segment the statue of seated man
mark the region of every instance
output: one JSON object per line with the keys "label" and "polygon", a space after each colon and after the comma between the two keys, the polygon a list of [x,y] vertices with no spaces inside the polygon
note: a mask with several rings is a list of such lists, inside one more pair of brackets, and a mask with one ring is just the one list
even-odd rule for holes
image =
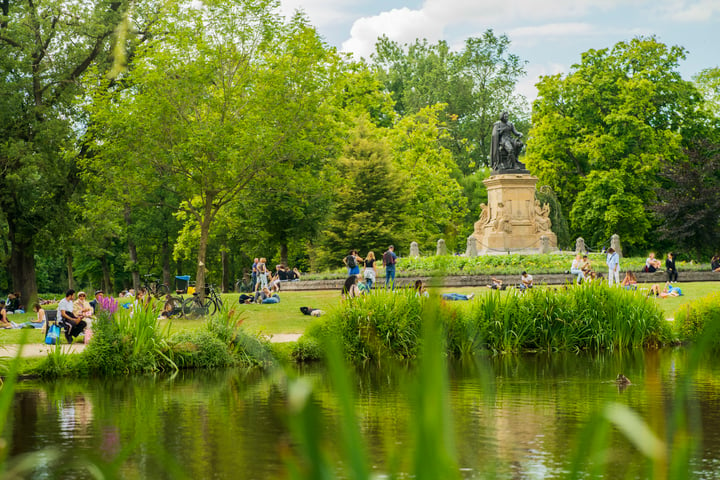
{"label": "statue of seated man", "polygon": [[493,126],[491,144],[491,165],[493,172],[500,172],[506,170],[525,170],[525,165],[518,161],[518,157],[524,145],[521,139],[523,135],[517,131],[513,124],[508,121],[508,112],[503,112],[498,120]]}

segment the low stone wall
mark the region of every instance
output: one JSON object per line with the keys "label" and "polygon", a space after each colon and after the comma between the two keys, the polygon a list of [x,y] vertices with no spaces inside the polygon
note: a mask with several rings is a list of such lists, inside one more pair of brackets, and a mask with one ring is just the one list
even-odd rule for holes
{"label": "low stone wall", "polygon": [[[341,279],[282,282],[280,291],[327,290],[341,290],[345,279]],[[442,285],[448,287],[479,287],[491,284],[491,275],[459,275],[457,276],[448,276],[442,279]],[[713,281],[720,282],[720,273],[701,271],[692,271],[688,272],[679,272],[679,282],[700,282]],[[569,274],[533,274],[534,284],[560,285],[574,281],[574,276]],[[666,273],[662,272],[653,273],[635,273],[639,283],[664,283],[667,279]],[[396,277],[396,287],[400,288],[413,285],[418,278],[422,279],[428,285],[432,280],[428,277]],[[520,275],[492,275],[508,285],[520,284]],[[380,277],[375,285],[384,286],[384,278]],[[621,272],[621,281],[625,273]]]}

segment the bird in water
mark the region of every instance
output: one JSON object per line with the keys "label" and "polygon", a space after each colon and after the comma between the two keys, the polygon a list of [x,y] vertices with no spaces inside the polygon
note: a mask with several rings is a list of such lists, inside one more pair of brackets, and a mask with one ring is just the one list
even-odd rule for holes
{"label": "bird in water", "polygon": [[616,384],[626,386],[631,384],[631,382],[624,374],[620,373],[619,373],[616,378]]}

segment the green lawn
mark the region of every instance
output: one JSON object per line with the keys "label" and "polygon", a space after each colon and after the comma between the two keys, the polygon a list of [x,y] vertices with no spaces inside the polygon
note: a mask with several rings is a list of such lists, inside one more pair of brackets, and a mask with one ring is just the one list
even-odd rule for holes
{"label": "green lawn", "polygon": [[[339,291],[293,291],[281,292],[281,302],[277,304],[255,305],[240,305],[237,301],[239,294],[226,294],[222,296],[226,303],[242,313],[242,324],[249,332],[270,335],[285,333],[303,333],[306,327],[313,317],[303,315],[300,311],[300,307],[305,306],[322,309],[328,312],[340,305],[341,301]],[[678,283],[684,296],[652,299],[658,303],[668,318],[674,317],[674,313],[679,306],[718,290],[720,283],[716,282]],[[172,320],[171,332],[202,327],[202,320],[191,320],[180,318]],[[19,343],[21,330],[1,330],[0,335],[0,345]],[[485,287],[466,287],[464,288],[441,288],[440,292],[475,293],[479,295],[489,290]],[[9,316],[10,320],[19,323],[35,318],[32,313]],[[42,339],[40,330],[31,330],[28,337],[29,342],[40,343]],[[648,289],[650,284],[641,284],[639,289]]]}

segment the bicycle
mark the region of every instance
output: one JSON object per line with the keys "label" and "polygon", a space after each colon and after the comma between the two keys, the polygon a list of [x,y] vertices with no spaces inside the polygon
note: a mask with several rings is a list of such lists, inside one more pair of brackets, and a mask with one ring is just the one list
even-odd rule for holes
{"label": "bicycle", "polygon": [[246,293],[254,291],[254,286],[249,278],[238,279],[235,283],[235,292],[240,293]]}
{"label": "bicycle", "polygon": [[170,292],[168,285],[164,283],[160,283],[160,280],[151,274],[147,274],[143,276],[145,283],[141,286],[144,288],[153,296],[158,299],[162,298],[167,296]]}
{"label": "bicycle", "polygon": [[184,300],[182,306],[182,313],[186,316],[203,316],[215,314],[218,309],[222,308],[222,301],[215,289],[213,284],[207,284],[205,287],[205,297],[201,300],[200,294],[196,292],[192,294],[193,296]]}

